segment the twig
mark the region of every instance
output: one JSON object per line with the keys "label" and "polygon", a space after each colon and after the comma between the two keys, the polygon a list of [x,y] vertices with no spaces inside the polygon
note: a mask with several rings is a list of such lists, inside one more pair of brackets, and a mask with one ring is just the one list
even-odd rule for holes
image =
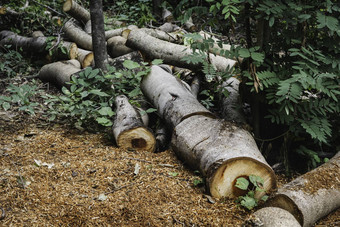
{"label": "twig", "polygon": [[4,208],[0,207],[1,213],[2,211],[0,218],[0,220],[3,220],[6,216],[6,214]]}
{"label": "twig", "polygon": [[[106,195],[107,195],[115,192],[124,188],[129,187],[136,184],[137,183],[132,183],[127,185],[121,186],[112,190],[108,192],[103,193]],[[139,183],[141,183],[140,181]]]}
{"label": "twig", "polygon": [[61,13],[48,6],[38,2],[35,0],[31,0],[34,2],[39,5],[44,7],[48,9],[61,16],[63,16],[65,15]]}

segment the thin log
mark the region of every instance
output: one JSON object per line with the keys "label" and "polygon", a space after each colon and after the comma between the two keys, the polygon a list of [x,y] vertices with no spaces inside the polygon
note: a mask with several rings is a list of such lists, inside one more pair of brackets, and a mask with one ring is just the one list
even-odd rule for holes
{"label": "thin log", "polygon": [[159,27],[158,28],[159,30],[169,33],[174,31],[174,27],[172,23],[168,22],[165,23]]}
{"label": "thin log", "polygon": [[90,12],[77,3],[73,0],[66,0],[63,6],[63,11],[67,13],[77,20],[83,23],[84,26],[90,19]]}
{"label": "thin log", "polygon": [[67,61],[60,61],[45,65],[40,69],[38,77],[42,80],[45,81],[49,82],[55,85],[60,88],[64,86],[68,87],[69,85],[65,83],[69,82],[72,75],[80,71],[80,63],[76,60],[69,60]]}
{"label": "thin log", "polygon": [[132,30],[137,29],[139,28],[135,25],[129,25],[128,27],[124,27],[111,30],[105,31],[105,39],[107,40],[115,36],[121,36],[122,32],[127,29]]}
{"label": "thin log", "polygon": [[17,34],[11,31],[5,30],[4,30],[0,32],[0,41],[5,38],[12,35],[16,35]]}
{"label": "thin log", "polygon": [[16,17],[21,15],[21,13],[17,12],[9,7],[4,6],[0,6],[0,15],[9,15],[14,16]]}
{"label": "thin log", "polygon": [[92,23],[90,19],[85,25],[84,27],[84,31],[89,34],[92,34]]}
{"label": "thin log", "polygon": [[44,35],[42,31],[36,31],[32,32],[32,37],[36,38],[37,37],[44,37]]}
{"label": "thin log", "polygon": [[[152,66],[151,71],[148,75],[144,77],[141,83],[141,88],[144,94],[153,104],[157,109],[160,116],[164,118],[169,126],[174,129],[171,144],[174,151],[182,160],[195,170],[200,170],[203,175],[206,179],[207,187],[213,197],[235,197],[246,194],[246,191],[241,191],[235,187],[236,179],[240,177],[246,177],[250,175],[256,175],[260,177],[264,180],[264,189],[267,193],[276,188],[276,178],[274,173],[261,154],[251,134],[242,128],[230,122],[214,118],[214,115],[202,106],[187,87],[175,77],[156,66]],[[258,192],[254,195],[259,199],[265,192]]]}
{"label": "thin log", "polygon": [[170,11],[165,8],[163,8],[162,14],[162,18],[164,22],[172,22],[174,19],[173,15]]}
{"label": "thin log", "polygon": [[191,84],[191,91],[193,95],[197,98],[200,90],[200,80],[199,76],[195,75],[197,76],[194,76],[194,77]]}
{"label": "thin log", "polygon": [[192,17],[190,17],[184,24],[186,28],[189,32],[194,32],[196,31],[196,27],[194,23],[193,22]]}
{"label": "thin log", "polygon": [[[163,59],[164,63],[194,70],[200,70],[202,67],[202,65],[188,63],[182,60],[183,57],[191,55],[193,52],[188,47],[164,41],[151,36],[142,31],[141,29],[129,31],[126,44],[130,48],[139,50],[146,56],[147,60],[158,59]],[[212,65],[219,71],[225,71],[229,69],[235,65],[236,61],[219,56],[214,56],[213,54],[209,54],[209,59]]]}
{"label": "thin log", "polygon": [[93,49],[92,44],[92,37],[80,28],[70,21],[66,22],[63,28],[63,30],[68,38],[74,42],[79,46],[87,50],[91,50]]}
{"label": "thin log", "polygon": [[294,216],[303,227],[311,226],[319,219],[327,215],[334,210],[340,208],[340,150],[332,159],[315,169],[282,186],[265,205],[268,206],[279,207],[288,211]]}
{"label": "thin log", "polygon": [[85,68],[89,66],[94,65],[94,57],[93,52],[79,48],[78,49],[78,54],[76,58],[81,64],[82,68]]}
{"label": "thin log", "polygon": [[107,47],[109,55],[114,58],[117,57],[133,52],[134,50],[130,48],[125,45],[126,41],[126,39],[121,36],[114,36],[107,41]]}
{"label": "thin log", "polygon": [[160,30],[147,28],[143,28],[139,29],[141,30],[147,34],[156,38],[162,40],[175,43],[180,41],[179,40],[176,36],[177,35],[173,35],[170,33],[168,33]]}
{"label": "thin log", "polygon": [[154,152],[156,143],[154,136],[144,125],[142,121],[141,117],[139,113],[129,102],[126,96],[121,95],[116,97],[115,101],[116,109],[116,116],[114,122],[113,128],[113,132],[116,142],[118,146],[124,149],[143,150],[147,151]]}
{"label": "thin log", "polygon": [[280,208],[274,207],[265,207],[253,213],[250,218],[246,221],[245,226],[274,227],[302,227],[292,214],[285,210]]}

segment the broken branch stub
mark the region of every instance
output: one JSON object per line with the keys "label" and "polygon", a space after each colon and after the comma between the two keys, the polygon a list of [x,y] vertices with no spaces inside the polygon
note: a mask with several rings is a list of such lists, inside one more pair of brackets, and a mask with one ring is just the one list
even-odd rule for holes
{"label": "broken branch stub", "polygon": [[340,207],[340,161],[340,152],[338,152],[330,161],[311,171],[282,186],[265,205],[268,206],[278,207],[286,210],[293,214],[294,216],[303,227],[311,226],[319,219],[327,215],[334,210]]}
{"label": "broken branch stub", "polygon": [[117,145],[118,146],[125,149],[142,150],[153,152],[155,151],[156,141],[154,136],[144,125],[140,114],[129,102],[127,96],[121,95],[116,97],[115,101],[116,109],[116,116],[114,122],[113,128],[113,132]]}
{"label": "broken branch stub", "polygon": [[235,187],[236,179],[240,177],[246,177],[250,175],[255,175],[261,177],[264,181],[263,187],[265,192],[258,191],[255,196],[259,198],[266,193],[276,188],[276,178],[274,173],[261,154],[251,134],[242,128],[230,122],[215,118],[213,114],[202,106],[188,88],[177,78],[166,72],[158,66],[152,66],[151,71],[148,75],[144,77],[141,83],[141,88],[144,94],[157,108],[159,113],[174,130],[171,143],[173,149],[179,157],[193,169],[201,172],[206,179],[207,186],[212,196],[217,197],[236,197],[248,193]]}

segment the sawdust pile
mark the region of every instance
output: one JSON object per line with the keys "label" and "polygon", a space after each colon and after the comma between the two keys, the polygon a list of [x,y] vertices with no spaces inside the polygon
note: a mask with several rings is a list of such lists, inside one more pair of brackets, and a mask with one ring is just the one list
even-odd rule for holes
{"label": "sawdust pile", "polygon": [[[177,159],[171,151],[156,153],[129,151],[117,149],[112,141],[105,135],[74,131],[67,127],[55,125],[51,126],[42,122],[27,124],[20,121],[13,122],[5,121],[0,121],[0,219],[0,226],[90,226],[94,225],[115,226],[240,226],[247,218],[250,213],[237,206],[233,201],[224,199],[215,201],[205,195],[204,187],[193,184],[200,181],[200,176],[189,170]],[[334,218],[340,215],[338,210],[332,219],[325,219],[323,223],[335,223]]]}

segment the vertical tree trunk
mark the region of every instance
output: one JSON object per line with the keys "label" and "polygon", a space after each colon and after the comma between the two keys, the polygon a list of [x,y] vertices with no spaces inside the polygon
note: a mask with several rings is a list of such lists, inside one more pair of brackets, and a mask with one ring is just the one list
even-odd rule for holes
{"label": "vertical tree trunk", "polygon": [[94,54],[95,67],[100,69],[105,70],[105,63],[107,59],[107,54],[106,43],[104,27],[104,20],[103,13],[102,0],[90,0],[90,12],[91,16],[92,38],[92,42]]}

